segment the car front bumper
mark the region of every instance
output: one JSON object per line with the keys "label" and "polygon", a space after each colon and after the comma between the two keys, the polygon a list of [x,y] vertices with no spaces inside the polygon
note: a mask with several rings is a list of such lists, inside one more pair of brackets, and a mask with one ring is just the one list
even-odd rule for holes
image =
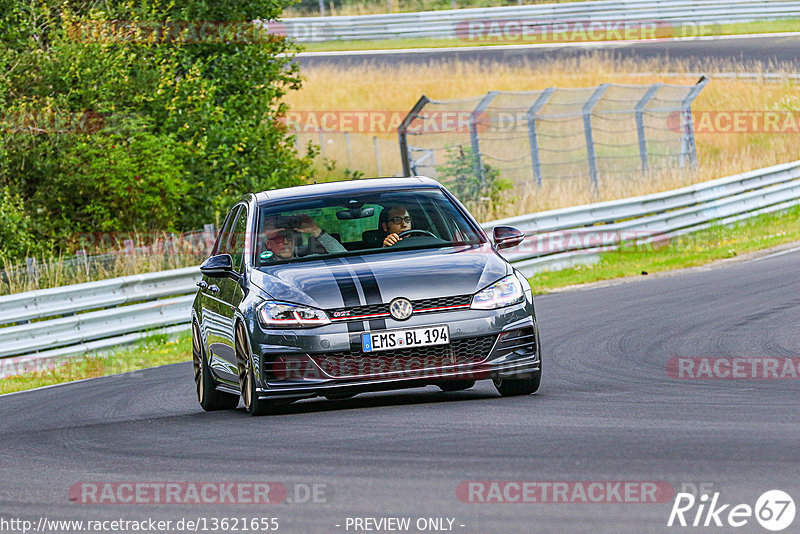
{"label": "car front bumper", "polygon": [[531,303],[525,302],[505,309],[488,311],[464,310],[421,316],[405,322],[386,320],[386,330],[447,324],[450,330],[451,344],[444,346],[362,353],[356,345],[360,332],[349,332],[346,325],[329,325],[316,332],[294,330],[290,332],[264,331],[263,343],[258,344],[253,357],[259,361],[256,392],[259,398],[294,400],[319,396],[347,396],[359,393],[438,384],[452,380],[462,381],[495,378],[509,378],[540,371],[541,357],[538,329]]}

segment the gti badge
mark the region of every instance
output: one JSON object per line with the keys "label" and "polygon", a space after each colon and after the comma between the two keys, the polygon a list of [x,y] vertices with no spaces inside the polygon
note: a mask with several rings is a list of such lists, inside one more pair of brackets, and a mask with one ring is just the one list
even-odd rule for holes
{"label": "gti badge", "polygon": [[397,320],[406,320],[412,315],[413,309],[411,302],[407,299],[403,298],[397,298],[390,303],[389,310],[392,317]]}

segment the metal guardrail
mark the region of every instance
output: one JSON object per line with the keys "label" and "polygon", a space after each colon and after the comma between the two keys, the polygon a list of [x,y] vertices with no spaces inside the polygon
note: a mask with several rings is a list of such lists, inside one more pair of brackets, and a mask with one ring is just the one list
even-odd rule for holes
{"label": "metal guardrail", "polygon": [[26,371],[44,369],[68,358],[132,343],[155,333],[170,333],[189,329],[189,311],[200,275],[199,267],[185,268],[32,291],[0,297],[0,326],[0,347],[0,378]]}
{"label": "metal guardrail", "polygon": [[[713,78],[739,80],[763,83],[795,83],[800,82],[800,73],[792,72],[717,72],[712,74]],[[687,78],[691,79],[704,75],[703,73],[691,72],[639,72],[635,73],[626,73],[626,76],[643,77],[674,78]]]}
{"label": "metal guardrail", "polygon": [[[742,22],[796,18],[800,17],[800,2],[781,0],[750,1],[746,0],[598,0],[600,1],[489,8],[481,8],[375,15],[286,18],[277,23],[281,31],[301,42],[318,42],[340,40],[378,40],[404,38],[459,38],[470,22],[513,21],[525,21],[526,25],[545,26],[566,23],[597,21],[657,21],[662,24],[687,25]],[[267,23],[271,28],[276,23]]]}
{"label": "metal guardrail", "polygon": [[[528,236],[520,246],[504,251],[504,255],[528,277],[545,270],[553,270],[597,261],[602,252],[619,248],[627,242],[655,241],[707,228],[713,224],[726,224],[759,214],[785,209],[800,203],[800,160],[670,191],[637,197],[555,210],[489,222],[482,226],[488,231],[499,225],[517,226]],[[192,267],[0,297],[0,328],[0,377],[45,367],[68,358],[136,341],[155,331],[174,332],[188,329],[195,282],[200,278],[199,268]]]}
{"label": "metal guardrail", "polygon": [[[196,291],[195,282],[200,278],[198,266],[179,269],[103,280],[60,287],[37,290],[0,297],[0,326],[12,323],[22,323],[97,309],[179,295],[192,294]],[[2,334],[6,329],[0,329],[0,341]]]}
{"label": "metal guardrail", "polygon": [[800,203],[800,161],[789,163],[744,173],[670,191],[631,198],[560,209],[485,223],[483,227],[488,231],[499,225],[516,226],[528,236],[522,244],[504,252],[504,256],[528,277],[545,270],[555,270],[598,261],[601,253],[616,249],[628,242],[642,243],[662,241],[673,237],[707,228],[714,224],[727,224],[752,216],[788,208]]}

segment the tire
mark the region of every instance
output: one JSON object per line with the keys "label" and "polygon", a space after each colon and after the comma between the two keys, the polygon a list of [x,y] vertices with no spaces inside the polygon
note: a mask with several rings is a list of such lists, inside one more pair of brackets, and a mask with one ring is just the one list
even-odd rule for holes
{"label": "tire", "polygon": [[541,368],[540,370],[521,377],[512,379],[504,378],[494,378],[493,382],[497,390],[503,397],[524,395],[528,395],[534,393],[539,389],[541,381]]}
{"label": "tire", "polygon": [[250,348],[249,341],[243,328],[240,323],[236,328],[235,343],[237,363],[239,370],[239,383],[245,408],[251,415],[256,416],[265,415],[275,411],[276,405],[268,400],[263,400],[258,398],[256,390],[255,369]]}
{"label": "tire", "polygon": [[202,408],[206,411],[228,410],[237,408],[239,402],[239,396],[216,390],[216,383],[211,375],[197,324],[193,322],[192,327],[192,353],[194,376],[197,398]]}
{"label": "tire", "polygon": [[444,392],[451,392],[465,390],[470,388],[475,385],[475,380],[463,379],[465,380],[449,380],[445,382],[441,382],[436,385]]}

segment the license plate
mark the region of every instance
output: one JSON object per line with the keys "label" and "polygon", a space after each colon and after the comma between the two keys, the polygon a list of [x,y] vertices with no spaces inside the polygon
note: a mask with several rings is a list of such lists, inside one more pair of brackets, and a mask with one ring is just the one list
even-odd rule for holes
{"label": "license plate", "polygon": [[413,347],[418,347],[448,344],[450,340],[449,335],[449,330],[447,325],[436,326],[402,330],[383,331],[367,333],[362,333],[362,348],[363,352],[371,352],[387,350],[394,350]]}

